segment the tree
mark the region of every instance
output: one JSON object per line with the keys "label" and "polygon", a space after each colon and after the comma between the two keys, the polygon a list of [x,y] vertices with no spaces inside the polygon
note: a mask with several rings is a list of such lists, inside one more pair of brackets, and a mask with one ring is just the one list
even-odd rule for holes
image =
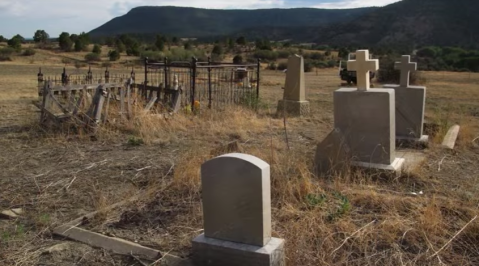
{"label": "tree", "polygon": [[120,59],[120,54],[117,50],[113,50],[108,53],[109,59],[111,61],[116,61]]}
{"label": "tree", "polygon": [[81,40],[79,39],[77,39],[74,44],[74,50],[78,52],[83,50],[83,45]]}
{"label": "tree", "polygon": [[111,37],[107,37],[105,40],[105,44],[109,47],[111,47],[115,46],[115,40],[114,38],[110,36]]}
{"label": "tree", "polygon": [[172,38],[172,42],[174,45],[178,45],[179,43],[179,39],[175,36],[173,37]]}
{"label": "tree", "polygon": [[184,43],[184,49],[187,50],[191,50],[192,48],[192,46],[190,42],[188,41]]}
{"label": "tree", "polygon": [[97,44],[95,44],[92,50],[92,53],[99,54],[101,54],[101,46]]}
{"label": "tree", "polygon": [[45,43],[47,42],[49,38],[49,34],[47,33],[43,30],[37,30],[34,35],[34,39],[33,37],[35,43]]}
{"label": "tree", "polygon": [[73,43],[73,42],[70,37],[70,34],[66,32],[62,32],[59,37],[59,44],[60,48],[64,51],[71,51],[71,50]]}
{"label": "tree", "polygon": [[0,35],[0,42],[6,42],[9,40],[4,37],[4,36]]}
{"label": "tree", "polygon": [[217,44],[218,45],[215,45],[212,51],[212,54],[220,55],[223,54],[223,50],[221,46]]}
{"label": "tree", "polygon": [[115,47],[116,45],[116,50],[120,53],[124,52],[126,49],[126,47],[124,43],[119,39],[117,39],[116,42]]}
{"label": "tree", "polygon": [[338,57],[341,58],[347,58],[350,52],[347,48],[343,47],[341,47],[338,52]]}
{"label": "tree", "polygon": [[156,47],[159,51],[163,51],[165,47],[165,41],[163,36],[159,35],[157,35],[156,38],[155,45]]}
{"label": "tree", "polygon": [[21,45],[25,40],[21,35],[17,34],[9,40],[8,40],[7,44],[18,52],[21,50]]}
{"label": "tree", "polygon": [[243,62],[243,57],[240,55],[236,55],[233,59],[233,63],[236,64],[242,64]]}
{"label": "tree", "polygon": [[246,45],[246,38],[243,36],[239,36],[241,37],[237,38],[236,43],[239,45]]}
{"label": "tree", "polygon": [[228,49],[234,49],[234,42],[232,38],[230,38],[228,39],[228,43],[227,46],[228,44]]}

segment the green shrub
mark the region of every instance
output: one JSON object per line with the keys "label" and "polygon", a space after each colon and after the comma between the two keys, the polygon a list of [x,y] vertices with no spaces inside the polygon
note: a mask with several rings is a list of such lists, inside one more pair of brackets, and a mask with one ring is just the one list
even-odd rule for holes
{"label": "green shrub", "polygon": [[0,61],[12,61],[11,56],[15,53],[15,49],[11,47],[5,47],[0,49]]}
{"label": "green shrub", "polygon": [[101,54],[101,46],[97,44],[95,44],[92,50],[92,53],[99,54]]}
{"label": "green shrub", "polygon": [[115,61],[119,60],[121,56],[120,57],[120,53],[116,50],[113,50],[108,53],[109,59],[111,61]]}
{"label": "green shrub", "polygon": [[280,71],[287,69],[287,64],[286,62],[282,62],[280,63],[279,63],[276,69],[278,70],[282,70]]}
{"label": "green shrub", "polygon": [[243,62],[243,57],[240,55],[236,55],[233,59],[233,63],[236,64],[242,64]]}
{"label": "green shrub", "polygon": [[24,50],[22,55],[25,56],[31,56],[35,55],[36,51],[32,48],[28,48]]}
{"label": "green shrub", "polygon": [[89,62],[96,61],[101,61],[101,58],[99,54],[92,53],[88,53],[90,54],[85,55],[85,60]]}
{"label": "green shrub", "polygon": [[272,62],[268,65],[267,69],[272,70],[276,70],[277,68],[277,64],[274,62]]}
{"label": "green shrub", "polygon": [[310,61],[306,61],[304,64],[304,72],[310,72],[313,70],[313,66],[314,67],[312,62]]}

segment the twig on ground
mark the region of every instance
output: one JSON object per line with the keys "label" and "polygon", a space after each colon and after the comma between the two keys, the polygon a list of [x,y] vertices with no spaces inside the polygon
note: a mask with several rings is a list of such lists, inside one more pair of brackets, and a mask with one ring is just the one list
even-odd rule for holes
{"label": "twig on ground", "polygon": [[141,259],[133,255],[133,253],[130,253],[130,256],[133,258],[139,263],[143,266],[148,266],[148,264],[147,264],[142,261],[141,260]]}
{"label": "twig on ground", "polygon": [[444,156],[438,164],[438,172],[440,172],[441,171],[441,167],[443,162],[447,156]]}
{"label": "twig on ground", "polygon": [[332,255],[337,251],[350,239],[355,235],[364,229],[368,227],[376,222],[376,220],[373,220],[373,221],[367,224],[351,234],[351,235],[344,240],[341,245],[331,252],[331,256]]}
{"label": "twig on ground", "polygon": [[173,250],[171,250],[162,255],[163,256],[148,266],[153,266],[157,264],[158,262],[162,261],[165,257],[165,256],[169,255],[169,253]]}
{"label": "twig on ground", "polygon": [[450,240],[437,251],[431,256],[428,258],[432,258],[437,255],[451,243],[463,230],[475,220],[476,220],[478,216],[476,215],[475,217],[471,219],[468,223],[457,232]]}

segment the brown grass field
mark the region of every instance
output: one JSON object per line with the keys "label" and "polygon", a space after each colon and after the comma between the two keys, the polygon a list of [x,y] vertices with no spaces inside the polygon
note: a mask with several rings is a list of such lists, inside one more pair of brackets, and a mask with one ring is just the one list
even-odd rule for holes
{"label": "brown grass field", "polygon": [[[202,109],[199,115],[177,114],[167,119],[153,115],[138,114],[128,122],[112,124],[102,128],[97,142],[81,135],[41,130],[38,124],[38,110],[30,103],[37,98],[36,75],[39,65],[48,73],[61,74],[61,59],[52,55],[52,59],[42,52],[35,61],[20,59],[0,64],[0,210],[17,207],[23,208],[26,214],[15,220],[0,220],[0,265],[141,265],[135,258],[117,255],[82,244],[58,238],[51,233],[53,228],[93,211],[101,211],[85,228],[132,241],[183,257],[189,257],[191,240],[202,231],[200,164],[213,157],[212,150],[232,141],[238,141],[247,153],[257,156],[271,164],[273,236],[286,239],[287,265],[479,265],[479,223],[477,219],[479,202],[479,73],[421,72],[421,81],[427,88],[426,122],[438,124],[440,129],[425,153],[428,159],[419,168],[395,178],[383,178],[358,172],[349,172],[330,179],[314,176],[311,172],[316,145],[332,130],[332,92],[342,86],[335,68],[306,74],[307,96],[312,108],[311,116],[301,118],[287,118],[287,130],[290,149],[286,145],[282,118],[275,118],[277,100],[281,99],[285,73],[263,70],[261,86],[261,109],[257,112],[237,106],[221,112]],[[442,150],[438,146],[447,129],[454,124],[462,125],[455,151]],[[114,210],[104,211],[106,207],[137,194],[139,199]],[[47,249],[60,243],[63,251],[52,251]],[[113,70],[128,73],[126,69],[118,67]]]}

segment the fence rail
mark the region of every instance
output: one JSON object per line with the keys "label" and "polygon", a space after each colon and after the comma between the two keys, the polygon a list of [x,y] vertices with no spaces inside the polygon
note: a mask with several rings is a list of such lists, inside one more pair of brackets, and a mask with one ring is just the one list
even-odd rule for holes
{"label": "fence rail", "polygon": [[49,82],[53,85],[75,85],[111,83],[122,83],[130,80],[132,86],[137,87],[142,98],[148,102],[163,103],[170,102],[174,99],[179,101],[182,106],[190,106],[194,108],[205,102],[208,108],[221,108],[231,104],[238,104],[252,101],[259,98],[260,80],[260,60],[253,64],[240,64],[221,62],[212,62],[209,57],[207,62],[199,62],[195,57],[190,61],[170,61],[166,58],[162,61],[154,61],[144,58],[144,79],[142,83],[136,82],[136,74],[133,68],[130,74],[111,74],[108,68],[101,74],[93,74],[90,67],[85,75],[75,74],[67,75],[65,67],[60,76],[45,76],[40,69],[38,75],[38,92],[41,97],[45,82]]}

